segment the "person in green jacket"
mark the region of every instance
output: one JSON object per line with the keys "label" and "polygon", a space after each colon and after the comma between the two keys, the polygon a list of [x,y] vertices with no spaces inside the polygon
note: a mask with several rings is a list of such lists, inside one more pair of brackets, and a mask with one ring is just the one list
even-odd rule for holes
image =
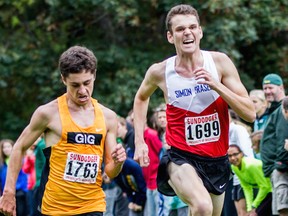
{"label": "person in green jacket", "polygon": [[[240,181],[240,183],[244,191],[248,216],[272,216],[272,186],[269,178],[265,177],[262,168],[262,161],[251,157],[246,157],[243,153],[238,145],[230,144],[228,151],[228,155],[232,170],[236,174]],[[256,197],[254,197],[254,191],[255,187],[258,191]]]}
{"label": "person in green jacket", "polygon": [[261,159],[263,163],[263,171],[265,177],[270,177],[272,184],[273,194],[272,209],[274,215],[284,216],[288,216],[288,151],[286,151],[284,147],[285,141],[288,137],[288,121],[284,118],[281,105],[282,101],[285,97],[285,90],[282,79],[279,75],[275,74],[269,74],[263,78],[263,89],[265,93],[266,99],[277,105],[276,108],[270,115],[263,134],[260,144],[260,149]]}

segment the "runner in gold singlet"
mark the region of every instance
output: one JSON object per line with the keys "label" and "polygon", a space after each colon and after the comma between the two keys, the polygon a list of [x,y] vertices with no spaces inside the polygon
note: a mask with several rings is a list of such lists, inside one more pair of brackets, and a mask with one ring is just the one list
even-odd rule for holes
{"label": "runner in gold singlet", "polygon": [[111,179],[118,175],[122,168],[123,163],[126,159],[125,149],[121,145],[116,143],[117,121],[117,115],[111,110],[98,103],[92,96],[96,74],[97,60],[93,53],[85,47],[75,46],[69,49],[62,54],[59,61],[59,65],[61,73],[61,78],[67,89],[66,93],[54,100],[37,108],[34,113],[29,124],[24,130],[16,142],[13,149],[9,166],[7,177],[7,183],[4,188],[3,195],[0,200],[0,211],[6,215],[15,215],[15,185],[24,153],[43,132],[44,134],[46,146],[44,152],[46,163],[41,177],[40,194],[41,203],[38,209],[42,215],[72,215],[101,216],[106,208],[105,199],[105,195],[101,187],[102,181],[102,175],[101,170],[102,162],[105,162],[105,172]]}

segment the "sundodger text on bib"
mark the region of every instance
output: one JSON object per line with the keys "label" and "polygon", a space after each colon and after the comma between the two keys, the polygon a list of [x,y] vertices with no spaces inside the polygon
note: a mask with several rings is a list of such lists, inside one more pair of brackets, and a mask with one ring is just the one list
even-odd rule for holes
{"label": "sundodger text on bib", "polygon": [[99,155],[87,154],[81,154],[70,152],[67,155],[67,157],[64,176],[63,175],[64,180],[75,182],[84,183],[95,183],[98,172],[100,160],[100,156]]}
{"label": "sundodger text on bib", "polygon": [[221,131],[220,130],[220,124],[218,116],[218,113],[214,113],[214,114],[202,116],[192,117],[185,117],[184,121],[185,125],[185,129],[186,141],[188,145],[196,145],[205,143],[209,142],[218,141],[220,136]]}

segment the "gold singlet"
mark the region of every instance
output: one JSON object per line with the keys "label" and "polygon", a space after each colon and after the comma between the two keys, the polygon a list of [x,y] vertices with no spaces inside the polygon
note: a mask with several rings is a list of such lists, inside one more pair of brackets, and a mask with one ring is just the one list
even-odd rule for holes
{"label": "gold singlet", "polygon": [[96,211],[103,212],[106,210],[105,195],[101,186],[102,182],[101,171],[101,167],[103,159],[104,144],[106,133],[106,128],[104,116],[96,100],[92,99],[95,112],[94,124],[85,128],[78,125],[73,121],[67,106],[66,93],[58,98],[58,104],[62,127],[62,136],[58,143],[44,150],[46,160],[46,164],[41,179],[40,191],[42,190],[43,195],[41,207],[42,214],[49,215],[73,215]]}

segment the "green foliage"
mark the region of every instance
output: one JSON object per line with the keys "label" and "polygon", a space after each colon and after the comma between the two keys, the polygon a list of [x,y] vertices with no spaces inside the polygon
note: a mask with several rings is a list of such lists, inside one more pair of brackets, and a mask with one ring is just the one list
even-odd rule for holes
{"label": "green foliage", "polygon": [[[167,42],[164,22],[166,14],[170,8],[176,4],[183,3],[190,3],[198,10],[204,32],[204,37],[201,43],[202,49],[223,51],[232,58],[247,89],[261,88],[261,81],[265,74],[272,72],[279,73],[288,85],[287,35],[288,25],[286,16],[288,12],[288,0],[236,0],[232,1],[222,0],[189,0],[185,1],[165,0],[108,0],[69,0],[65,1],[57,0],[0,0],[0,98],[2,102],[0,109],[1,114],[0,123],[0,137],[16,138],[28,122],[34,109],[38,106],[51,100],[65,92],[57,67],[60,54],[69,47],[77,44],[86,46],[93,50],[99,61],[94,96],[101,102],[114,110],[124,117],[132,107],[134,96],[144,76],[146,70],[152,63],[160,61],[175,53],[174,47]],[[151,99],[150,109],[154,108],[163,101],[162,93],[157,90]]]}

